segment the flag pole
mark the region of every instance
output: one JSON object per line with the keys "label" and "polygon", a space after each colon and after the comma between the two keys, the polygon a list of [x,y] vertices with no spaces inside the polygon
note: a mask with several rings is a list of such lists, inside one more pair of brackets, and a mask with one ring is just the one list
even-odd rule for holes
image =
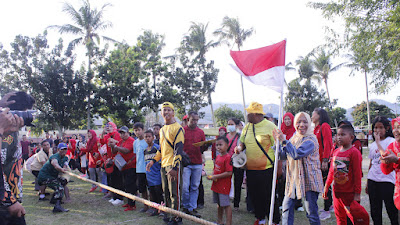
{"label": "flag pole", "polygon": [[243,107],[243,112],[245,123],[246,125],[247,121],[246,109],[245,100],[244,91],[243,80],[242,76],[240,76],[241,86],[242,91]]}
{"label": "flag pole", "polygon": [[[278,164],[277,163],[279,160],[279,139],[277,140],[275,140],[276,144],[275,153],[275,163],[274,167],[272,185],[271,198],[269,218],[269,225],[272,225],[274,212],[275,196],[276,185],[277,177]],[[283,110],[283,88],[282,86],[280,97],[279,115],[278,120],[278,129],[281,129],[282,118]]]}

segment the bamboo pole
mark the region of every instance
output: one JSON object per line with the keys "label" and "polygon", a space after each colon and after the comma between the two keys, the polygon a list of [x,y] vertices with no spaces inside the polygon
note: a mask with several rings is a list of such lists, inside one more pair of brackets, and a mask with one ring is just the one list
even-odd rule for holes
{"label": "bamboo pole", "polygon": [[215,223],[193,216],[187,214],[164,206],[159,204],[139,197],[132,194],[127,193],[109,186],[96,182],[86,178],[81,177],[78,175],[74,173],[68,171],[64,173],[84,181],[87,182],[94,184],[100,187],[108,190],[130,199],[137,201],[154,208],[180,217],[184,219],[190,220],[199,224],[210,225],[215,225]]}

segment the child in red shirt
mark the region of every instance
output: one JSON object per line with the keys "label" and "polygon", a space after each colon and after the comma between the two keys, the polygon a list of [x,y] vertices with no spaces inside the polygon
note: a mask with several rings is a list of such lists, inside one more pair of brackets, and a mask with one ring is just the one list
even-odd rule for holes
{"label": "child in red shirt", "polygon": [[327,200],[327,193],[332,182],[334,182],[333,187],[333,195],[335,215],[337,220],[337,225],[347,225],[347,216],[350,218],[354,225],[369,224],[369,216],[365,209],[359,204],[360,200],[361,186],[361,177],[362,173],[361,169],[362,157],[359,150],[352,146],[352,141],[354,137],[354,128],[350,125],[346,124],[338,127],[337,140],[339,147],[333,154],[332,162],[324,189],[323,198]]}
{"label": "child in red shirt", "polygon": [[217,138],[216,144],[216,148],[221,155],[216,156],[214,167],[214,175],[207,176],[207,180],[208,179],[213,181],[211,189],[213,193],[214,202],[218,204],[218,224],[223,224],[223,216],[224,210],[226,217],[226,225],[232,225],[232,210],[230,204],[229,192],[230,192],[233,167],[231,163],[231,156],[227,153],[229,141],[225,136],[221,136]]}

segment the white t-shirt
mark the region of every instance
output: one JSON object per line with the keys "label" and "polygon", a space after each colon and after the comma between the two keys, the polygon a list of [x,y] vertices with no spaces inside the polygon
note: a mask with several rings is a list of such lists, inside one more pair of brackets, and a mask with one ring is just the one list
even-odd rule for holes
{"label": "white t-shirt", "polygon": [[[372,181],[379,182],[390,182],[394,184],[395,184],[395,173],[393,170],[390,174],[386,175],[382,173],[380,165],[381,164],[380,157],[381,156],[377,146],[376,142],[373,142],[370,146],[369,158],[371,159],[371,167],[368,173],[367,179],[374,180]],[[381,145],[384,150],[389,146],[389,144],[395,141],[395,139],[391,137],[389,137],[385,138],[387,139],[381,140]]]}

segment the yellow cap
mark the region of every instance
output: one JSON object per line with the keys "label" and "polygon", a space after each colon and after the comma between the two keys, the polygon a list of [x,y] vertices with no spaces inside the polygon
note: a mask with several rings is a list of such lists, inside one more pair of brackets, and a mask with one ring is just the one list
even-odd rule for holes
{"label": "yellow cap", "polygon": [[161,109],[168,107],[172,109],[173,111],[174,109],[174,107],[172,103],[168,102],[164,102],[161,107]]}
{"label": "yellow cap", "polygon": [[263,111],[263,105],[257,102],[251,102],[248,108],[246,108],[246,111],[249,113],[261,114],[265,115],[265,113]]}

